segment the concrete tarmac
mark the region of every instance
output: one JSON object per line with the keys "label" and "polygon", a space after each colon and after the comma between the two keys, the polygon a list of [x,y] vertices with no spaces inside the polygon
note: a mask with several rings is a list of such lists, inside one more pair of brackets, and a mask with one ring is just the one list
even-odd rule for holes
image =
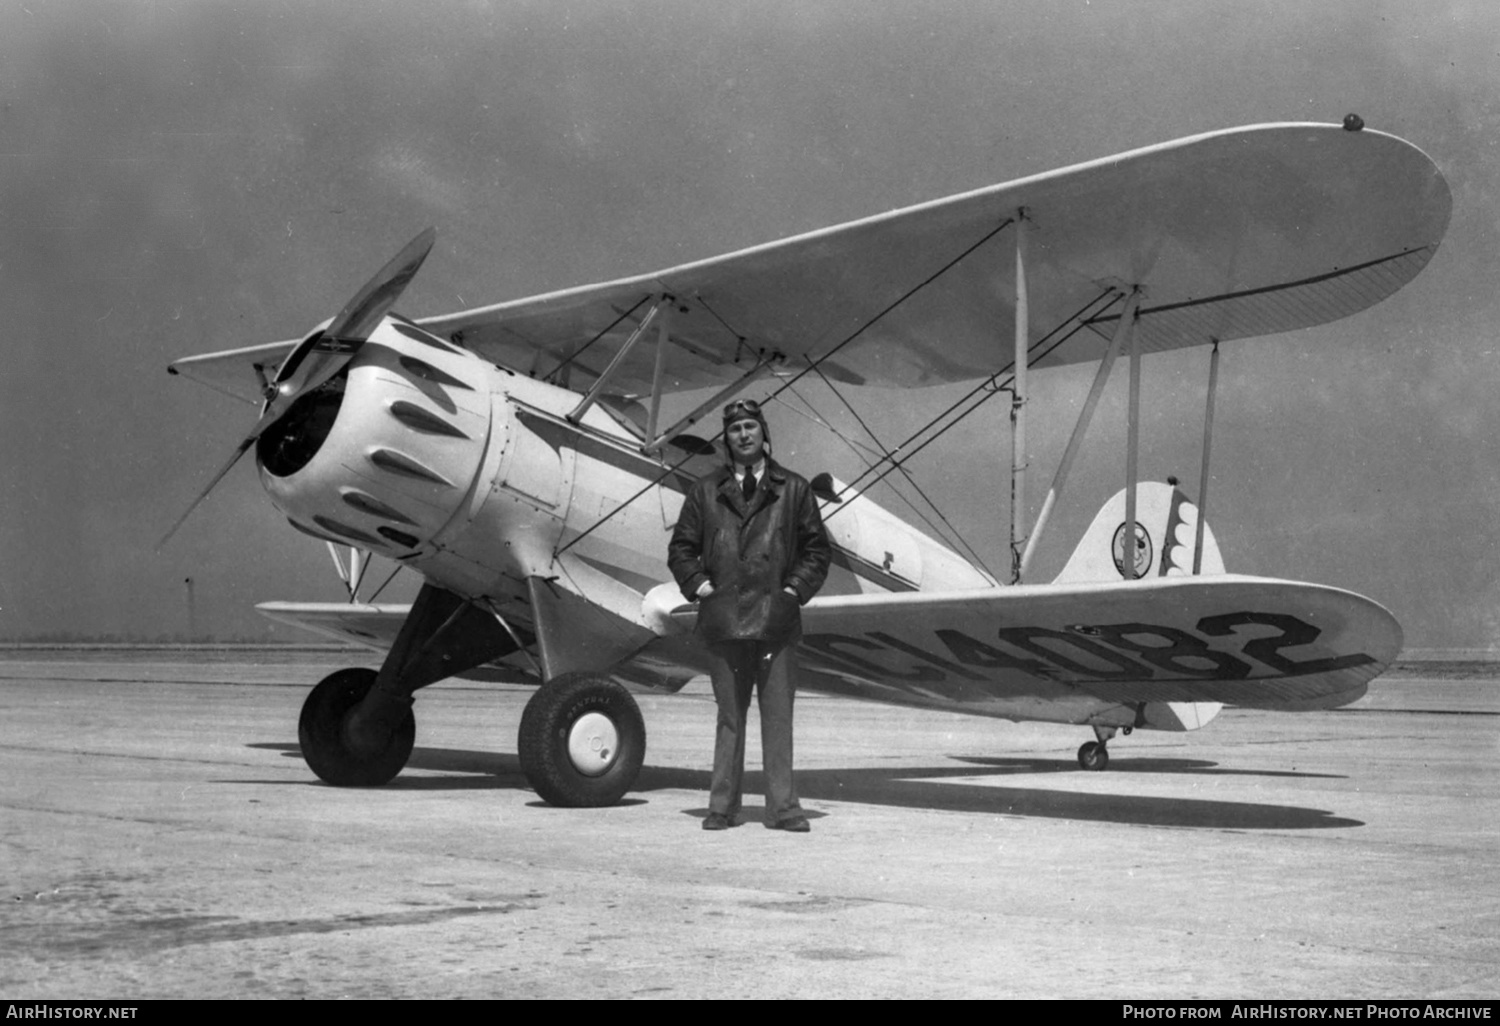
{"label": "concrete tarmac", "polygon": [[1500,664],[1397,669],[1352,711],[1285,715],[1231,709],[1196,734],[1139,733],[1114,740],[1106,773],[1081,772],[1073,755],[1090,731],[915,712],[804,694],[797,705],[798,784],[814,828],[800,837],[762,828],[759,798],[746,795],[750,824],[722,833],[702,832],[715,710],[705,689],[642,701],[650,743],[638,790],[613,809],[563,810],[541,805],[519,772],[514,736],[529,689],[455,682],[419,694],[417,747],[405,772],[387,788],[347,791],[318,783],[299,757],[295,722],[308,685],[353,658],[326,653],[10,652],[0,656],[0,998],[906,998],[1497,998],[1500,990]]}

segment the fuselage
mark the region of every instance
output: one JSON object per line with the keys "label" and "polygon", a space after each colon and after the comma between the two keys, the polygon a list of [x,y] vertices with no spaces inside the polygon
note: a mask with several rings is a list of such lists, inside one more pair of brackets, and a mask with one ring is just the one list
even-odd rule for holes
{"label": "fuselage", "polygon": [[[618,585],[589,595],[628,621],[650,623],[641,601],[652,588],[670,580],[664,556],[686,486],[723,459],[699,443],[669,444],[660,456],[643,453],[643,439],[624,401],[605,398],[576,415],[581,394],[490,363],[401,319],[386,318],[338,377],[306,396],[256,446],[260,475],[273,503],[298,530],[329,541],[358,546],[404,564],[439,586],[526,622],[527,578],[557,578],[560,554],[569,553]],[[981,588],[995,583],[962,558],[860,495],[821,500],[836,557],[824,594]]]}

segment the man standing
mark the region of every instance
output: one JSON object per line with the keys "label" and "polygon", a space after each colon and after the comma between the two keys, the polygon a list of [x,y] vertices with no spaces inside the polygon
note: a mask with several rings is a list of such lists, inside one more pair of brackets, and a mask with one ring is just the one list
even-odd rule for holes
{"label": "man standing", "polygon": [[823,586],[831,556],[828,539],[809,482],[770,459],[768,430],[758,402],[740,399],[725,407],[723,441],[732,462],[698,480],[688,492],[669,546],[669,565],[686,599],[699,603],[697,629],[716,659],[711,675],[718,713],[709,813],[702,825],[704,830],[722,830],[734,824],[741,804],[746,722],[752,688],[758,692],[766,786],[766,827],[804,833],[811,829],[793,788],[793,709],[797,672],[795,645],[801,634],[800,607]]}

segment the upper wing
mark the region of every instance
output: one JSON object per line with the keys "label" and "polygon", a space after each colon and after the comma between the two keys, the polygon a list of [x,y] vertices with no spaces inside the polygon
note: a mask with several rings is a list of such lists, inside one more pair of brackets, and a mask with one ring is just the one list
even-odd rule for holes
{"label": "upper wing", "polygon": [[[1440,172],[1423,152],[1392,135],[1317,124],[1282,124],[1236,129],[1193,137],[923,204],[642,276],[548,294],[421,321],[422,325],[512,368],[545,373],[567,361],[575,386],[596,380],[661,292],[673,297],[666,388],[678,390],[723,382],[758,351],[780,352],[800,367],[853,339],[820,367],[834,379],[885,385],[933,384],[990,375],[1005,366],[1014,298],[1010,221],[1022,207],[1030,224],[1029,303],[1033,342],[1080,313],[1095,328],[1033,358],[1037,367],[1100,359],[1119,310],[1107,290],[1143,285],[1138,338],[1147,352],[1286,331],[1331,321],[1368,307],[1407,283],[1430,259],[1448,224],[1452,197]],[[639,346],[622,362],[614,391],[649,392],[655,347]]]}
{"label": "upper wing", "polygon": [[1065,719],[1068,708],[1088,709],[1083,697],[1125,706],[1156,702],[1213,702],[1268,709],[1333,708],[1361,697],[1366,684],[1398,656],[1403,638],[1400,626],[1386,609],[1361,596],[1325,586],[1233,575],[1168,578],[1114,584],[1018,586],[971,592],[885,594],[816,599],[804,607],[802,653],[806,686],[862,698],[1026,719]]}
{"label": "upper wing", "polygon": [[258,405],[264,401],[267,389],[285,358],[297,344],[298,340],[289,340],[184,358],[174,361],[168,368],[169,373],[183,375],[234,397]]}

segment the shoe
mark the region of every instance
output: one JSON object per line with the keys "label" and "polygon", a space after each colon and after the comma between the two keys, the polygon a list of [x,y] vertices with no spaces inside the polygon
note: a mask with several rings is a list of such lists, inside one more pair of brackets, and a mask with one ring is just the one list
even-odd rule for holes
{"label": "shoe", "polygon": [[770,828],[795,833],[810,833],[810,823],[804,815],[797,815],[770,825]]}
{"label": "shoe", "polygon": [[728,829],[730,825],[728,817],[723,814],[710,812],[701,823],[702,829],[708,831],[720,831]]}

